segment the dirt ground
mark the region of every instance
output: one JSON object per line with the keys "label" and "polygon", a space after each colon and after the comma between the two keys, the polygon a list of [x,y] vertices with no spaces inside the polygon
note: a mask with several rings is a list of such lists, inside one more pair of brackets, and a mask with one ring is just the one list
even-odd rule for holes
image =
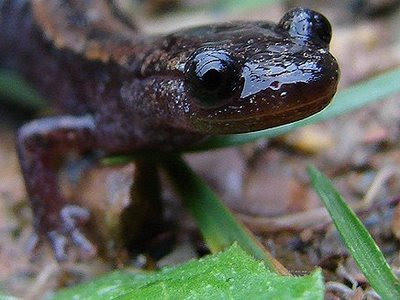
{"label": "dirt ground", "polygon": [[[329,218],[309,184],[306,167],[311,162],[331,178],[340,192],[360,216],[382,250],[395,272],[400,275],[400,94],[386,100],[320,124],[306,127],[279,138],[261,141],[241,147],[188,155],[187,159],[196,171],[202,175],[225,201],[256,234],[279,261],[295,274],[301,275],[319,266],[323,268],[327,289],[327,299],[373,299],[377,297],[369,288],[365,279],[349,256]],[[92,210],[93,218],[89,231],[103,250],[99,257],[90,261],[75,260],[61,265],[56,263],[50,251],[45,245],[30,256],[27,250],[32,230],[31,215],[15,152],[14,134],[19,125],[33,116],[16,108],[1,109],[0,121],[0,290],[27,299],[39,299],[56,289],[90,279],[116,267],[120,267],[129,263],[150,269],[180,263],[208,252],[193,223],[167,186],[163,192],[167,218],[170,224],[156,245],[166,245],[162,257],[157,259],[144,254],[128,260],[125,252],[115,252],[115,230],[121,210],[129,202],[129,192],[135,166],[111,167],[81,163],[76,166],[72,163],[62,177],[66,193]],[[236,19],[247,20],[278,20],[288,8],[300,5],[313,8],[325,14],[332,23],[333,33],[331,51],[338,60],[341,70],[340,90],[400,65],[400,11],[397,1],[325,1],[292,1],[257,7],[253,10],[199,11],[194,1],[173,1],[178,8],[186,7],[186,12],[179,13],[179,24],[175,15],[156,15],[162,1],[153,1],[141,6],[140,21],[147,31],[169,30],[187,25]]]}

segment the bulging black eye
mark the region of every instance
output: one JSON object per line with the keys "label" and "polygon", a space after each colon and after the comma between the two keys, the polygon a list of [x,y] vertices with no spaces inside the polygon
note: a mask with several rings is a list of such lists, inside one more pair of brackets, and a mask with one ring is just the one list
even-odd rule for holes
{"label": "bulging black eye", "polygon": [[285,14],[279,22],[279,26],[288,31],[290,36],[301,39],[306,40],[310,40],[316,43],[318,43],[327,48],[331,39],[332,31],[331,26],[328,20],[321,14],[312,10],[304,8],[295,8]]}
{"label": "bulging black eye", "polygon": [[239,84],[238,81],[238,69],[236,60],[225,50],[219,49],[201,49],[192,55],[185,67],[185,73],[186,81],[189,93],[193,96],[194,100],[201,106],[206,107],[216,107],[225,103],[233,94]]}

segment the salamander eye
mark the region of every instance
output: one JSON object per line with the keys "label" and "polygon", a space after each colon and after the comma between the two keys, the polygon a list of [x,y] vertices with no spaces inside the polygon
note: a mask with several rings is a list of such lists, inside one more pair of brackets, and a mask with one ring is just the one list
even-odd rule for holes
{"label": "salamander eye", "polygon": [[201,106],[208,108],[220,106],[225,103],[225,101],[231,97],[235,91],[238,84],[238,79],[237,63],[234,59],[226,50],[207,49],[194,53],[194,54],[186,65],[185,70],[186,81],[189,92],[194,98],[195,101]]}
{"label": "salamander eye", "polygon": [[328,20],[321,14],[312,10],[304,8],[295,8],[285,14],[279,22],[279,26],[284,29],[287,30],[290,36],[304,40],[311,40],[316,43],[320,43],[323,47],[328,47],[331,37],[332,31],[331,26]]}

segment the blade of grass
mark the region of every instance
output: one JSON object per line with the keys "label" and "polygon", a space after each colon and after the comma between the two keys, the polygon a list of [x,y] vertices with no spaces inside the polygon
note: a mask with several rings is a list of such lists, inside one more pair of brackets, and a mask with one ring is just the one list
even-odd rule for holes
{"label": "blade of grass", "polygon": [[206,242],[212,252],[215,253],[230,247],[235,241],[248,253],[252,255],[257,259],[264,261],[268,269],[279,274],[288,275],[288,271],[274,259],[267,251],[257,240],[250,231],[241,224],[210,189],[204,181],[194,173],[181,157],[173,157],[161,163],[171,181],[176,191],[181,198],[185,207],[189,210],[203,235]]}
{"label": "blade of grass", "polygon": [[245,1],[229,0],[218,0],[220,1],[215,1],[210,4],[212,10],[222,10],[225,12],[227,11],[238,12],[246,10],[253,10],[259,7],[264,6],[264,7],[268,5],[277,4],[283,1],[284,0],[249,0]]}
{"label": "blade of grass", "polygon": [[347,248],[363,273],[377,293],[384,299],[400,299],[400,281],[394,274],[387,263],[383,255],[369,233],[355,214],[348,206],[329,180],[313,166],[309,166],[308,171],[313,186],[317,193],[329,212],[338,231]]}
{"label": "blade of grass", "polygon": [[88,300],[111,299],[116,300],[133,299],[137,300],[160,299],[264,299],[286,300],[323,299],[324,287],[321,270],[317,269],[309,275],[299,277],[291,276],[281,276],[266,269],[265,265],[256,260],[247,253],[236,244],[226,250],[217,254],[205,256],[198,260],[192,260],[181,265],[170,267],[166,267],[156,272],[142,272],[126,270],[115,271],[100,277],[93,281],[64,289],[55,294],[52,300],[60,300],[83,299]]}
{"label": "blade of grass", "polygon": [[17,300],[20,298],[16,298],[12,296],[6,295],[5,295],[0,292],[0,300]]}
{"label": "blade of grass", "polygon": [[383,100],[392,95],[400,92],[400,68],[399,68],[355,85],[344,90],[338,92],[332,103],[324,110],[308,118],[289,124],[273,128],[255,132],[243,134],[218,136],[210,138],[190,148],[186,149],[188,151],[201,151],[232,146],[239,145],[255,141],[261,138],[269,138],[284,134],[300,127],[311,124],[330,119],[337,116],[347,113],[362,107],[372,102]]}
{"label": "blade of grass", "polygon": [[217,0],[215,1],[210,1],[203,3],[199,1],[199,3],[195,2],[187,7],[182,8],[177,10],[178,12],[182,11],[187,13],[188,12],[192,13],[197,11],[198,12],[204,11],[209,12],[214,12],[222,11],[226,14],[230,14],[239,12],[248,11],[254,10],[260,7],[266,7],[270,5],[277,4],[285,0],[249,0],[245,1],[229,0]]}
{"label": "blade of grass", "polygon": [[31,87],[17,74],[14,72],[2,69],[0,69],[0,96],[9,103],[19,105],[25,108],[34,110],[38,110],[46,107],[46,101]]}

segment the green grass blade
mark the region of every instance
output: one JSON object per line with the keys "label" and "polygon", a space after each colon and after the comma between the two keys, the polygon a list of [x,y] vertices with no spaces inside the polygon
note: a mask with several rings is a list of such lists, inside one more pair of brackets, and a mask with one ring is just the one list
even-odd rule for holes
{"label": "green grass blade", "polygon": [[310,166],[308,172],[313,186],[329,212],[338,231],[347,248],[363,273],[377,293],[384,299],[400,299],[400,281],[394,274],[387,263],[383,255],[369,233],[355,214],[348,206],[329,180],[314,167]]}
{"label": "green grass blade", "polygon": [[324,110],[308,118],[289,124],[270,129],[250,133],[233,135],[228,135],[212,137],[201,143],[186,150],[191,151],[201,151],[232,146],[239,145],[255,141],[261,138],[269,138],[284,134],[300,127],[311,124],[330,119],[337,116],[347,113],[362,107],[370,103],[382,100],[396,93],[400,93],[400,68],[394,70],[375,77],[369,80],[360,83],[339,92],[332,103]]}
{"label": "green grass blade", "polygon": [[171,181],[176,191],[181,198],[185,207],[189,210],[203,235],[206,242],[212,252],[215,253],[223,250],[229,247],[236,241],[246,252],[252,255],[257,259],[264,261],[269,270],[283,274],[287,274],[287,271],[278,263],[277,263],[267,251],[256,239],[233,215],[210,189],[205,182],[192,171],[182,158],[175,157],[168,160],[163,161],[162,165]]}
{"label": "green grass blade", "polygon": [[219,0],[211,3],[211,9],[216,10],[223,10],[224,12],[229,11],[234,12],[248,10],[253,10],[258,8],[259,7],[264,7],[268,5],[277,4],[284,1],[282,0],[249,0],[245,1],[229,0]]}
{"label": "green grass blade", "polygon": [[41,109],[46,107],[46,101],[31,87],[17,74],[14,72],[2,69],[0,69],[0,96],[8,103],[18,105],[25,108],[35,110]]}
{"label": "green grass blade", "polygon": [[249,0],[245,1],[231,0],[217,0],[215,1],[210,1],[203,3],[199,1],[199,3],[195,2],[187,7],[184,7],[181,9],[178,9],[178,13],[181,10],[184,12],[188,12],[193,13],[193,11],[204,11],[213,13],[218,12],[222,12],[225,14],[233,14],[242,12],[255,10],[260,8],[264,8],[270,5],[275,5],[283,2],[286,0]]}
{"label": "green grass blade", "polygon": [[1,294],[1,291],[0,293],[0,300],[17,300],[19,299],[12,296]]}
{"label": "green grass blade", "polygon": [[117,271],[98,278],[93,281],[59,291],[50,299],[57,300],[83,299],[87,300],[110,299],[126,300],[189,299],[203,300],[214,299],[253,299],[266,299],[285,300],[289,299],[306,300],[323,300],[324,288],[322,275],[320,268],[308,275],[299,277],[291,276],[281,276],[266,269],[265,265],[252,257],[235,244],[225,251],[204,257],[198,260],[193,260],[178,266],[164,268],[156,272],[130,272],[126,270]]}

